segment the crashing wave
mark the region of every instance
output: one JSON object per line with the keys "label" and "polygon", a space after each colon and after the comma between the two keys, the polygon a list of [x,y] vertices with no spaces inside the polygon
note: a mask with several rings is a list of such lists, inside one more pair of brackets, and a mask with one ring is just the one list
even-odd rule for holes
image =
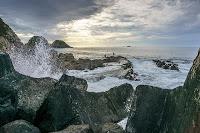
{"label": "crashing wave", "polygon": [[37,78],[46,77],[50,77],[55,79],[59,79],[62,74],[60,70],[58,68],[55,72],[55,69],[53,65],[53,62],[51,57],[52,49],[48,46],[48,42],[44,38],[40,37],[40,38],[38,37],[37,41],[33,42],[34,44],[33,52],[29,50],[31,49],[27,49],[26,44],[24,49],[17,49],[13,48],[9,53],[16,71],[20,72],[22,74]]}

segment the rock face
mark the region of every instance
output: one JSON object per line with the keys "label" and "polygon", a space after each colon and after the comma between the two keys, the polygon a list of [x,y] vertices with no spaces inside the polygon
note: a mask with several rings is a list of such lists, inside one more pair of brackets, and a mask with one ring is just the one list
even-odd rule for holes
{"label": "rock face", "polygon": [[157,66],[158,67],[159,67],[164,69],[175,70],[179,71],[178,64],[176,64],[173,62],[169,60],[164,61],[166,60],[153,60],[153,61]]}
{"label": "rock face", "polygon": [[134,110],[130,113],[129,119],[127,124],[127,128],[126,129],[128,133],[135,133],[133,132],[140,133],[150,133],[148,132],[154,133],[158,133],[160,130],[160,126],[162,118],[163,113],[165,108],[165,102],[169,91],[163,89],[145,85],[141,85],[136,88],[136,89],[135,95],[137,96],[136,105],[134,105],[135,104],[135,100],[133,104],[133,108],[136,106],[136,110]]}
{"label": "rock face", "polygon": [[51,47],[56,48],[73,48],[64,42],[65,41],[60,40],[55,40],[51,45]]}
{"label": "rock face", "polygon": [[128,108],[130,100],[133,90],[132,86],[128,84],[125,84],[118,87],[113,88],[107,92],[101,93],[82,92],[71,86],[57,86],[56,90],[51,91],[49,95],[37,113],[37,117],[35,123],[43,132],[57,131],[62,129],[67,126],[72,125],[83,124],[81,123],[93,125],[94,128],[95,123],[99,124],[107,122],[117,122],[121,120],[126,117],[129,111]]}
{"label": "rock face", "polygon": [[36,127],[34,126],[30,123],[26,121],[22,120],[17,120],[15,121],[14,121],[5,125],[0,128],[0,132],[3,133],[40,133],[40,130]]}
{"label": "rock face", "polygon": [[[178,87],[173,90],[164,90],[153,87],[143,86],[139,86],[136,91],[136,96],[137,98],[136,103],[133,104],[132,110],[129,117],[126,129],[127,133],[146,133],[153,132],[158,133],[156,132],[163,133],[200,133],[200,121],[199,117],[200,101],[200,61],[200,55],[198,52],[198,55],[194,61],[193,65],[188,75],[183,87]],[[145,89],[150,87],[150,90]]]}
{"label": "rock face", "polygon": [[20,40],[14,32],[8,25],[4,23],[2,19],[0,17],[0,50],[5,51],[10,50],[10,48],[14,46],[19,47],[23,45]]}

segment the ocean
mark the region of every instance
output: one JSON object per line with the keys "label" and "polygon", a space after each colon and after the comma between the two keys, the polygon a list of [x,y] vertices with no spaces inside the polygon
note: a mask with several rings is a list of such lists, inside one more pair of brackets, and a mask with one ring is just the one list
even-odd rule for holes
{"label": "ocean", "polygon": [[116,55],[120,55],[129,58],[154,58],[173,59],[184,59],[193,60],[195,57],[197,53],[198,49],[197,47],[160,47],[152,46],[146,47],[148,46],[142,47],[143,46],[140,46],[136,47],[94,47],[76,48],[57,49],[56,50],[63,53],[72,53],[78,58],[101,58],[105,56],[103,55],[107,55],[108,56],[113,54],[114,53]]}
{"label": "ocean", "polygon": [[[179,86],[182,86],[192,65],[193,60],[197,54],[199,48],[195,47],[94,47],[92,48],[83,48],[61,49],[55,49],[58,51],[64,53],[73,53],[76,58],[88,58],[92,59],[99,58],[103,58],[106,54],[106,56],[115,55],[120,55],[128,58],[132,63],[134,72],[138,73],[140,81],[132,81],[124,79],[120,79],[115,77],[107,77],[99,81],[88,80],[88,91],[95,92],[99,92],[108,90],[112,87],[125,83],[129,83],[133,85],[134,88],[141,84],[150,85],[160,87],[164,89],[172,89]],[[159,68],[153,63],[152,59],[169,59],[178,64],[180,71],[166,70]],[[72,70],[67,72],[69,75],[78,76],[76,77],[85,78],[91,76],[95,76],[96,73],[101,72],[107,70],[101,70],[107,68],[99,68],[90,72],[76,71]]]}
{"label": "ocean", "polygon": [[[172,89],[179,86],[183,85],[183,84],[192,65],[193,60],[197,54],[198,48],[188,47],[97,47],[93,48],[78,48],[58,49],[55,50],[62,53],[72,53],[77,58],[90,58],[88,59],[104,58],[104,56],[109,56],[114,54],[116,56],[120,55],[125,57],[129,59],[132,63],[134,72],[138,74],[138,78],[141,81],[133,81],[125,79],[119,79],[121,78],[107,76],[100,80],[94,80],[102,73],[106,73],[115,68],[115,66],[111,66],[102,68],[97,68],[93,70],[82,71],[76,70],[66,70],[66,74],[73,76],[86,79],[88,83],[88,91],[93,92],[99,92],[106,91],[115,86],[120,85],[124,83],[130,83],[134,88],[139,85],[150,85],[160,87],[164,89]],[[50,58],[50,50],[43,47],[43,44],[39,44],[37,47],[35,56],[24,56],[17,53],[11,54],[11,58],[13,62],[15,69],[22,74],[37,78],[46,77],[50,77],[55,79],[59,79],[63,73],[63,72],[52,69]],[[180,71],[168,70],[163,69],[156,66],[152,59],[169,59],[178,64]]]}

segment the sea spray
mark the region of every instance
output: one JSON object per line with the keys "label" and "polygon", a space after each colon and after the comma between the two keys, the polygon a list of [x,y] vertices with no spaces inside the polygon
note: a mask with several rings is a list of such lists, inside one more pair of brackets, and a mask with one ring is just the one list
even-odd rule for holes
{"label": "sea spray", "polygon": [[52,49],[48,46],[47,42],[42,38],[40,38],[40,40],[35,42],[34,41],[35,45],[33,49],[29,49],[25,48],[20,50],[18,49],[13,48],[9,53],[11,57],[12,61],[16,71],[20,72],[22,74],[37,78],[46,77],[50,77],[55,79],[59,79],[61,77],[62,73],[60,69],[56,68],[54,68],[55,66],[53,65],[55,59],[51,58]]}

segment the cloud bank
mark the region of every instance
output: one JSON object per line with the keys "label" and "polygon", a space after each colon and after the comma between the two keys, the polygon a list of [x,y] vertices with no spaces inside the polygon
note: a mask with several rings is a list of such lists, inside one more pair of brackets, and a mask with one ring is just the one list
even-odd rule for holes
{"label": "cloud bank", "polygon": [[15,30],[23,41],[27,41],[28,38],[33,35],[40,35],[45,36],[48,40],[52,41],[55,39],[62,39],[74,46],[109,46],[136,45],[140,45],[144,44],[148,45],[181,46],[199,46],[200,38],[200,0],[72,0],[29,0],[7,0],[0,2],[0,16],[6,20]]}

